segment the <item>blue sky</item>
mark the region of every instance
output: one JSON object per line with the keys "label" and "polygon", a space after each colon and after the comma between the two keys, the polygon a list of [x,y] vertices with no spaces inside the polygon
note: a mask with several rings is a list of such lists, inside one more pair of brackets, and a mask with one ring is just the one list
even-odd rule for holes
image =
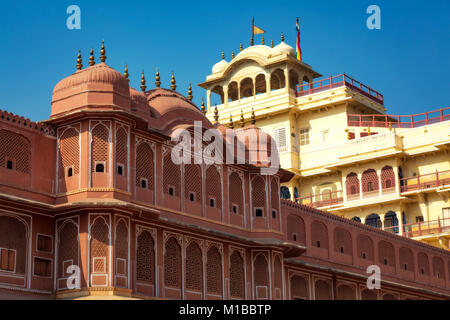
{"label": "blue sky", "polygon": [[[378,1],[374,0],[320,1],[157,1],[97,1],[71,0],[11,1],[2,0],[0,4],[1,73],[0,82],[0,108],[36,120],[43,120],[49,116],[52,91],[57,82],[75,71],[77,50],[82,49],[85,67],[88,65],[89,49],[95,48],[97,61],[101,39],[105,39],[109,65],[121,72],[128,63],[131,85],[139,87],[140,72],[145,69],[149,86],[153,86],[155,69],[159,67],[164,87],[169,87],[171,72],[175,72],[179,91],[186,95],[189,82],[196,84],[204,81],[214,63],[219,62],[222,49],[229,60],[232,50],[238,53],[240,41],[249,46],[252,16],[255,16],[256,25],[266,30],[266,44],[273,38],[276,44],[280,42],[280,33],[284,32],[287,44],[295,46],[295,20],[298,15],[301,19],[303,60],[324,76],[345,72],[384,94],[389,114],[408,114],[429,111],[450,105],[450,0],[412,0]],[[366,8],[372,4],[380,5],[382,17],[382,30],[369,30],[366,26]],[[82,30],[71,30],[66,29],[66,9],[72,3],[81,7]],[[194,86],[194,101],[199,105],[205,93],[201,88]]]}

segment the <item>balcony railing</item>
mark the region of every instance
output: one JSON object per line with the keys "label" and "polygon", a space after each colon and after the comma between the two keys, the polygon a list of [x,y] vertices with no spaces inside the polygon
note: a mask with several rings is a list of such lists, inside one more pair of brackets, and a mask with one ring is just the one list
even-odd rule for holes
{"label": "balcony railing", "polygon": [[450,186],[450,171],[441,171],[443,172],[438,172],[402,179],[400,181],[401,188],[401,192],[419,191],[434,188],[445,186]]}
{"label": "balcony railing", "polygon": [[402,234],[406,237],[411,238],[430,235],[443,233],[446,232],[450,232],[450,217],[436,220],[420,222],[417,223],[407,224],[403,226],[404,234]]}
{"label": "balcony railing", "polygon": [[348,126],[353,127],[366,127],[397,128],[415,128],[450,120],[450,107],[420,114],[408,115],[356,115],[348,114]]}
{"label": "balcony railing", "polygon": [[384,104],[384,100],[383,95],[349,76],[344,73],[340,75],[336,76],[331,76],[327,78],[313,82],[297,86],[297,96],[300,97],[309,95],[331,89],[345,86],[357,91],[373,100],[378,103]]}
{"label": "balcony railing", "polygon": [[328,192],[323,192],[322,194],[318,195],[311,195],[306,197],[298,198],[297,201],[300,204],[308,206],[315,208],[319,208],[331,206],[341,204],[343,203],[343,193],[342,191],[338,191],[330,192],[332,191]]}

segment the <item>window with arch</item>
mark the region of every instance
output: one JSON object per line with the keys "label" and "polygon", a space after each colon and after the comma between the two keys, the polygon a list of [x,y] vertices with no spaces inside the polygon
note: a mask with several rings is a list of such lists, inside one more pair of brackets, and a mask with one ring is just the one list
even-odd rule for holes
{"label": "window with arch", "polygon": [[144,230],[137,236],[136,257],[136,277],[137,281],[147,282],[151,284],[155,284],[155,256],[154,241],[152,236],[148,230]]}
{"label": "window with arch", "polygon": [[164,282],[166,286],[177,288],[181,288],[182,267],[181,248],[177,240],[173,236],[165,242],[164,263]]}
{"label": "window with arch", "polygon": [[114,244],[116,264],[115,265],[115,274],[124,276],[128,274],[128,226],[124,219],[120,219],[116,225],[115,236],[115,244]]}
{"label": "window with arch", "polygon": [[337,226],[334,230],[334,238],[335,252],[337,252],[343,254],[352,256],[353,255],[352,242],[350,232],[342,228],[338,227]]}
{"label": "window with arch", "polygon": [[316,281],[314,285],[314,292],[315,300],[332,300],[331,287],[329,281],[321,280],[316,280]]}
{"label": "window with arch", "polygon": [[347,175],[346,180],[346,186],[347,196],[352,198],[352,196],[359,196],[360,192],[360,186],[358,177],[356,173],[351,173]]}
{"label": "window with arch", "polygon": [[268,297],[269,278],[268,267],[268,263],[265,255],[260,253],[255,257],[254,264],[254,282],[256,293],[256,299],[267,299]]}
{"label": "window with arch", "polygon": [[374,261],[374,245],[373,241],[368,235],[360,234],[357,239],[357,255],[359,259],[370,261]]}
{"label": "window with arch", "polygon": [[185,178],[184,176],[185,189],[184,187],[185,193],[185,199],[192,202],[196,202],[201,203],[202,199],[202,170],[199,164],[186,164],[184,168],[184,172]]}
{"label": "window with arch", "polygon": [[271,73],[270,81],[271,83],[271,90],[277,90],[283,88],[285,88],[286,84],[285,78],[284,71],[280,69],[277,69]]}
{"label": "window with arch", "polygon": [[186,249],[186,258],[185,275],[186,289],[191,290],[202,292],[203,288],[203,264],[202,251],[198,244],[193,240]]}
{"label": "window with arch", "polygon": [[[59,144],[58,157],[59,167],[58,169],[59,179],[63,179],[66,173],[68,178],[79,174],[80,147],[79,142],[79,131],[72,127],[67,129],[63,132],[59,138]],[[67,192],[67,186],[62,180],[59,186],[59,192]]]}
{"label": "window with arch", "polygon": [[230,257],[230,294],[232,298],[236,298],[245,299],[245,280],[244,261],[240,253],[235,250]]}
{"label": "window with arch", "polygon": [[0,166],[6,169],[15,170],[22,173],[29,174],[31,173],[31,144],[29,140],[23,136],[10,131],[4,130],[0,130]]}
{"label": "window with arch", "polygon": [[429,262],[427,254],[420,252],[417,257],[418,263],[418,270],[420,275],[425,276],[429,276],[430,272],[429,271]]}
{"label": "window with arch", "polygon": [[379,187],[378,176],[376,171],[372,169],[371,169],[364,171],[362,175],[362,182],[363,192],[371,192],[378,191]]}
{"label": "window with arch", "polygon": [[313,221],[311,224],[311,245],[315,247],[324,249],[328,249],[328,230],[324,223],[317,221]]}
{"label": "window with arch", "polygon": [[[150,145],[146,142],[140,142],[136,148],[136,186],[145,189],[154,190],[154,156],[153,151]],[[143,185],[142,181],[146,181]]]}
{"label": "window with arch", "polygon": [[289,75],[290,89],[295,90],[296,92],[299,82],[299,78],[298,73],[294,70],[290,69],[292,70],[289,70]]}
{"label": "window with arch", "polygon": [[302,218],[299,216],[293,214],[289,214],[287,218],[287,232],[288,240],[289,240],[300,243],[305,245],[306,243],[305,224]]}
{"label": "window with arch", "polygon": [[78,229],[78,225],[73,221],[69,219],[63,222],[63,223],[58,230],[57,239],[58,247],[57,245],[58,263],[57,269],[58,277],[64,277],[69,275],[67,268],[71,265],[79,265],[78,257],[79,255]]}
{"label": "window with arch", "polygon": [[381,229],[382,227],[382,223],[381,219],[379,215],[374,213],[374,214],[369,215],[365,220],[365,224],[372,227]]}
{"label": "window with arch", "polygon": [[446,277],[445,270],[445,266],[444,262],[441,258],[437,257],[433,257],[432,261],[433,267],[433,274],[435,278],[444,280],[445,282]]}
{"label": "window with arch", "polygon": [[242,181],[238,173],[234,172],[230,174],[229,179],[229,207],[232,213],[242,215],[244,214],[243,199],[243,189]]}
{"label": "window with arch", "polygon": [[239,98],[239,96],[238,85],[236,81],[232,81],[228,86],[228,94],[229,102],[237,101]]}
{"label": "window with arch", "polygon": [[262,93],[266,93],[267,89],[266,81],[266,77],[265,74],[260,74],[256,76],[255,81],[255,94],[257,95]]}
{"label": "window with arch", "polygon": [[178,197],[180,196],[180,189],[181,179],[180,166],[176,164],[172,161],[170,151],[169,154],[164,157],[163,172],[163,190],[164,194],[173,196]]}
{"label": "window with arch", "polygon": [[109,128],[103,124],[99,122],[92,130],[91,155],[93,171],[99,173],[104,173],[108,171],[109,152]]}
{"label": "window with arch", "polygon": [[382,169],[381,173],[381,177],[382,189],[384,190],[388,189],[395,188],[395,176],[393,168],[390,166],[386,166]]}
{"label": "window with arch", "polygon": [[253,85],[253,79],[249,78],[246,78],[242,80],[240,84],[240,97],[243,98],[254,96]]}
{"label": "window with arch", "polygon": [[27,257],[26,259],[27,249],[28,229],[24,222],[12,216],[6,216],[2,215],[0,219],[0,270],[3,271],[12,272],[20,275],[24,275],[26,271],[26,267]]}
{"label": "window with arch", "polygon": [[219,251],[215,246],[211,246],[208,251],[207,256],[206,270],[207,292],[208,293],[219,295],[222,295],[222,262],[221,255]]}
{"label": "window with arch", "polygon": [[355,288],[351,286],[343,284],[337,287],[337,299],[335,300],[356,300],[356,295]]}
{"label": "window with arch", "polygon": [[127,176],[128,160],[128,133],[124,127],[119,127],[116,131],[115,155],[116,165],[116,172],[118,175]]}
{"label": "window with arch", "polygon": [[104,217],[97,217],[93,222],[90,228],[90,233],[91,239],[90,243],[91,263],[91,273],[98,273],[105,274],[109,272],[109,266],[108,262],[109,258],[109,226]]}
{"label": "window with arch", "polygon": [[252,205],[255,217],[256,216],[260,214],[260,218],[265,216],[265,210],[266,192],[265,183],[264,179],[260,176],[255,176],[252,180]]}
{"label": "window with arch", "polygon": [[391,267],[395,267],[396,260],[395,259],[395,251],[394,246],[390,243],[382,240],[378,242],[379,260],[379,264]]}
{"label": "window with arch", "polygon": [[404,247],[400,247],[399,252],[400,270],[410,272],[414,272],[415,268],[414,267],[414,257],[413,253],[411,249]]}
{"label": "window with arch", "polygon": [[[206,186],[207,198],[208,204],[206,205],[222,210],[222,188],[221,175],[215,165],[212,165],[207,168],[206,173]],[[210,201],[213,200],[213,202]]]}
{"label": "window with arch", "polygon": [[282,264],[279,256],[277,254],[274,259],[273,266],[273,274],[274,280],[273,280],[275,292],[275,299],[281,299],[282,297],[282,290],[283,286],[282,275]]}
{"label": "window with arch", "polygon": [[290,281],[291,297],[292,300],[308,300],[309,298],[308,282],[304,277],[296,275],[292,276]]}

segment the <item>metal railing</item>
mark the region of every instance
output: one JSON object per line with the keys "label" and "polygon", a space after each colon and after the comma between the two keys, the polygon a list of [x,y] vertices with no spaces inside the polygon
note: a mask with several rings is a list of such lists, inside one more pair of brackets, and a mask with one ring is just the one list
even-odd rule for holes
{"label": "metal railing", "polygon": [[317,93],[323,91],[339,87],[345,86],[353,89],[370,98],[380,104],[384,104],[384,98],[382,94],[375,90],[367,86],[347,75],[344,73],[337,76],[332,76],[316,81],[300,85],[297,86],[297,97],[305,96]]}
{"label": "metal railing", "polygon": [[445,232],[450,232],[450,218],[445,218],[436,220],[427,221],[403,225],[403,235],[406,237],[411,238],[429,235],[435,234],[439,234]]}
{"label": "metal railing", "polygon": [[348,127],[370,127],[393,128],[415,128],[450,120],[450,107],[419,114],[409,115],[383,115],[379,114],[375,115],[361,115],[348,114]]}
{"label": "metal railing", "polygon": [[298,198],[297,201],[300,204],[308,206],[315,208],[319,208],[331,206],[341,204],[343,203],[343,192],[341,191],[331,191],[327,192],[324,192],[319,195],[312,195],[305,197]]}
{"label": "metal railing", "polygon": [[450,171],[440,171],[442,172],[437,172],[429,174],[421,175],[413,177],[401,179],[400,182],[401,188],[401,192],[419,191],[444,186],[450,185]]}

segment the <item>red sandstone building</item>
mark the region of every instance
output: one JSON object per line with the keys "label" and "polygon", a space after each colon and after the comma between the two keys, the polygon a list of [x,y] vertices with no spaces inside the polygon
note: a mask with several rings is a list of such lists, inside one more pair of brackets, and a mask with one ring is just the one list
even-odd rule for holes
{"label": "red sandstone building", "polygon": [[[56,85],[53,92],[51,118],[38,124],[7,112],[0,113],[0,288],[2,296],[76,297],[90,295],[117,295],[147,298],[200,299],[450,299],[450,254],[443,250],[288,201],[279,199],[280,184],[289,180],[292,174],[282,170],[272,176],[260,175],[260,166],[244,165],[175,165],[171,160],[171,136],[177,128],[191,129],[194,121],[201,121],[206,129],[216,127],[223,133],[224,126],[211,124],[192,102],[175,91],[175,82],[171,90],[159,88],[159,78],[155,89],[147,91],[143,81],[141,93],[130,87],[127,77],[107,66],[103,49],[100,63],[83,69],[79,60],[79,70]],[[366,289],[367,265],[380,265],[382,275],[381,290]],[[67,290],[68,268],[71,264],[81,268],[81,289]],[[254,127],[235,129],[238,136],[248,128]]]}

